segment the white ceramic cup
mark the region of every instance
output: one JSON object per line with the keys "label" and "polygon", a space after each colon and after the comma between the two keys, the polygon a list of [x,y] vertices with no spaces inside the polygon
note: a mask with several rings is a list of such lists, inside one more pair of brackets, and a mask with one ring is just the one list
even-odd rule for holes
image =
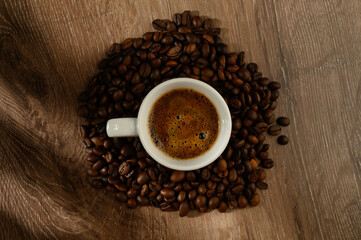
{"label": "white ceramic cup", "polygon": [[[139,136],[141,143],[148,154],[159,163],[169,168],[177,170],[185,170],[187,171],[201,168],[211,163],[220,156],[226,147],[230,139],[232,123],[230,112],[228,107],[222,96],[213,88],[209,85],[201,81],[189,78],[177,78],[163,82],[151,90],[144,99],[140,107],[137,118],[118,118],[108,120],[106,130],[109,137],[132,137]],[[162,95],[176,88],[191,88],[205,95],[213,104],[217,111],[219,119],[219,128],[217,137],[211,148],[199,156],[185,160],[180,160],[170,157],[156,146],[151,137],[148,125],[148,118],[154,104]]]}

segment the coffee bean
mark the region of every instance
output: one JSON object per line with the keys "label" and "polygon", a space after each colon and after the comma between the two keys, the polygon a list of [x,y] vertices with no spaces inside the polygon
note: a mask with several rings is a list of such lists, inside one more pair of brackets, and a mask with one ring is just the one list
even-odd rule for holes
{"label": "coffee bean", "polygon": [[280,88],[281,87],[280,83],[273,81],[274,82],[270,82],[268,85],[268,88],[272,90],[276,90]]}
{"label": "coffee bean", "polygon": [[149,198],[148,198],[144,196],[138,195],[136,198],[138,204],[142,206],[144,206],[149,205],[150,201],[149,203]]}
{"label": "coffee bean", "polygon": [[127,144],[128,145],[124,145],[121,149],[120,152],[122,156],[127,157],[133,155],[134,155],[134,149],[131,145]]}
{"label": "coffee bean", "polygon": [[190,209],[190,207],[188,201],[184,201],[180,204],[179,209],[179,216],[182,217],[187,215]]}
{"label": "coffee bean", "polygon": [[232,127],[236,130],[237,130],[241,129],[242,125],[242,120],[240,118],[237,118],[233,119],[232,123]]}
{"label": "coffee bean", "polygon": [[174,208],[171,203],[167,202],[166,202],[159,204],[160,209],[163,211],[174,211]]}
{"label": "coffee bean", "polygon": [[172,190],[166,189],[162,189],[160,192],[163,198],[170,198],[175,197],[175,192]]}
{"label": "coffee bean", "polygon": [[274,165],[274,163],[272,159],[266,159],[261,162],[261,163],[264,168],[272,168]]}
{"label": "coffee bean", "polygon": [[202,171],[202,175],[201,176],[203,180],[208,180],[210,178],[211,174],[209,170],[207,169],[203,169]]}
{"label": "coffee bean", "polygon": [[228,201],[227,202],[228,208],[231,210],[235,209],[235,207],[236,209],[238,205],[237,200],[233,199]]}
{"label": "coffee bean", "polygon": [[250,81],[251,77],[251,75],[247,68],[241,68],[238,72],[237,74],[239,78],[243,80],[244,81]]}
{"label": "coffee bean", "polygon": [[259,181],[259,182],[256,183],[256,187],[263,190],[268,189],[268,184],[264,182]]}
{"label": "coffee bean", "polygon": [[266,172],[262,169],[257,169],[257,171],[256,171],[258,175],[258,179],[261,181],[264,181],[266,177]]}
{"label": "coffee bean", "polygon": [[186,26],[182,26],[178,28],[178,32],[183,34],[190,33],[191,32],[191,28],[190,28]]}
{"label": "coffee bean", "polygon": [[233,98],[229,100],[230,105],[234,108],[236,109],[240,109],[242,105],[241,101],[240,100],[236,98]]}
{"label": "coffee bean", "polygon": [[146,172],[142,172],[138,174],[137,179],[138,184],[141,185],[145,184],[149,182],[149,177],[147,173]]}
{"label": "coffee bean", "polygon": [[167,25],[166,21],[159,19],[157,19],[153,21],[152,24],[153,28],[159,31],[163,31],[166,30]]}
{"label": "coffee bean", "polygon": [[249,142],[254,145],[256,145],[259,141],[259,140],[256,136],[252,135],[248,135],[248,142]]}
{"label": "coffee bean", "polygon": [[97,170],[96,171],[101,169],[104,165],[104,164],[102,160],[98,160],[92,167],[93,170]]}
{"label": "coffee bean", "polygon": [[280,145],[284,145],[288,144],[289,141],[287,136],[283,135],[282,135],[278,137],[277,141]]}
{"label": "coffee bean", "polygon": [[259,122],[261,123],[257,123],[255,127],[257,130],[257,131],[262,132],[266,132],[267,130],[267,123],[263,122]]}
{"label": "coffee bean", "polygon": [[162,41],[161,39],[162,44],[170,45],[171,44],[175,41],[174,40],[172,36],[167,36],[163,37]]}
{"label": "coffee bean", "polygon": [[260,202],[260,195],[258,193],[254,193],[252,196],[250,203],[251,206],[255,206],[259,204]]}
{"label": "coffee bean", "polygon": [[149,184],[149,189],[154,192],[157,192],[161,190],[161,188],[160,184],[155,181],[151,181]]}
{"label": "coffee bean", "polygon": [[250,120],[254,121],[257,120],[258,116],[256,112],[257,111],[249,110],[247,112],[247,116]]}
{"label": "coffee bean", "polygon": [[246,197],[245,197],[242,195],[241,194],[238,198],[238,205],[240,208],[244,208],[248,205],[248,201],[247,201]]}
{"label": "coffee bean", "polygon": [[219,170],[221,171],[225,171],[227,168],[227,162],[223,159],[222,158],[218,160],[217,165]]}
{"label": "coffee bean", "polygon": [[200,184],[198,187],[198,193],[202,195],[205,195],[207,191],[207,188],[205,184]]}
{"label": "coffee bean", "polygon": [[151,68],[150,64],[146,63],[143,63],[140,67],[139,71],[140,71],[139,73],[141,77],[145,78],[149,76],[151,72]]}
{"label": "coffee bean", "polygon": [[237,172],[235,168],[233,168],[229,171],[228,178],[229,182],[235,182],[237,178]]}
{"label": "coffee bean", "polygon": [[130,170],[130,164],[126,162],[123,162],[119,167],[119,174],[123,176],[124,175],[128,174]]}
{"label": "coffee bean", "polygon": [[130,188],[127,192],[127,197],[129,198],[133,198],[137,196],[137,190],[133,189],[135,188]]}
{"label": "coffee bean", "polygon": [[168,22],[166,28],[167,31],[170,32],[174,32],[177,28],[175,23],[173,22]]}
{"label": "coffee bean", "polygon": [[276,136],[280,134],[281,133],[281,129],[278,125],[274,125],[268,128],[268,133],[272,136]]}
{"label": "coffee bean", "polygon": [[189,201],[190,200],[194,200],[197,196],[197,191],[193,189],[194,190],[191,190],[188,194]]}
{"label": "coffee bean", "polygon": [[192,19],[192,20],[191,24],[192,28],[197,29],[201,27],[202,25],[202,21],[200,17],[198,16],[194,16]]}
{"label": "coffee bean", "polygon": [[216,196],[212,197],[211,197],[209,201],[209,207],[210,209],[214,209],[218,208],[218,207],[220,204],[220,198]]}
{"label": "coffee bean", "polygon": [[219,212],[226,212],[226,211],[228,208],[227,204],[223,201],[221,201],[218,208]]}
{"label": "coffee bean", "polygon": [[185,178],[185,172],[183,171],[174,171],[170,177],[170,180],[175,183],[178,182],[180,182],[184,180]]}
{"label": "coffee bean", "polygon": [[180,191],[177,197],[178,202],[182,202],[186,199],[187,195],[185,191]]}
{"label": "coffee bean", "polygon": [[288,126],[290,124],[290,120],[286,117],[279,117],[277,120],[277,124],[281,125],[282,126]]}
{"label": "coffee bean", "polygon": [[205,207],[207,203],[207,199],[206,197],[202,195],[198,195],[195,200],[195,205],[199,208]]}
{"label": "coffee bean", "polygon": [[167,56],[171,59],[175,59],[179,57],[181,53],[181,48],[179,46],[175,46],[175,47],[170,48],[167,53]]}

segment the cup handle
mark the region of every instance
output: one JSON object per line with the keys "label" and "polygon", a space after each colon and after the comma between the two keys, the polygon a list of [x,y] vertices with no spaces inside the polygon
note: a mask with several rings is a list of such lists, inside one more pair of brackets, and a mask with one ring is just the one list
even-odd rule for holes
{"label": "cup handle", "polygon": [[137,118],[114,118],[116,119],[111,119],[107,121],[106,129],[108,137],[134,137],[138,136],[137,122]]}

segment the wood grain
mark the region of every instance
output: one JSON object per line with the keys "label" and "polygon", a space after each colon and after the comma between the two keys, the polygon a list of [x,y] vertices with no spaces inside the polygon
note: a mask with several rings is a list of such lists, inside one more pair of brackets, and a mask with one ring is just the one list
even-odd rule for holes
{"label": "wood grain", "polygon": [[[361,235],[361,69],[361,2],[356,0],[340,1],[333,0],[277,1],[266,0],[242,1],[172,1],[168,0],[150,1],[79,1],[61,0],[41,1],[1,0],[0,5],[0,157],[0,239],[360,239]],[[223,28],[222,37],[232,51],[245,50],[248,61],[257,62],[262,73],[283,84],[277,114],[291,117],[292,125],[284,130],[292,141],[285,147],[276,146],[275,139],[270,139],[272,156],[277,164],[268,174],[270,189],[261,193],[262,201],[258,207],[222,214],[217,211],[205,214],[192,213],[190,217],[179,218],[177,213],[164,213],[148,206],[131,211],[118,204],[110,193],[91,189],[86,178],[85,152],[81,149],[78,128],[80,121],[76,114],[76,98],[97,70],[96,66],[109,46],[128,37],[140,36],[151,29],[151,21],[156,18],[169,18],[175,13],[188,9],[218,20],[218,25]]]}

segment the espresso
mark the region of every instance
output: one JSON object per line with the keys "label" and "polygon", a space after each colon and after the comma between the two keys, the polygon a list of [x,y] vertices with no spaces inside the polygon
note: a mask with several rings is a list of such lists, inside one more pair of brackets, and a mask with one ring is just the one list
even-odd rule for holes
{"label": "espresso", "polygon": [[159,97],[152,107],[148,120],[148,125],[151,137],[155,145],[162,151],[171,157],[181,160],[191,159],[204,153],[212,147],[218,135],[219,123],[219,117],[216,109],[211,101],[203,94],[192,89],[186,88],[178,88],[170,91]]}

